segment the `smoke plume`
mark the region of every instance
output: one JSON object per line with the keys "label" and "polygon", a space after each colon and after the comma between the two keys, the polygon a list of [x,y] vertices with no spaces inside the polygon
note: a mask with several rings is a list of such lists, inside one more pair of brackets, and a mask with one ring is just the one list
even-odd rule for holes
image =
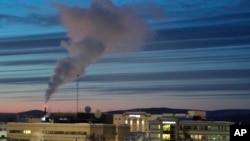
{"label": "smoke plume", "polygon": [[96,0],[91,3],[89,7],[84,8],[76,7],[71,7],[60,5],[59,8],[60,13],[62,22],[67,31],[68,37],[69,35],[69,40],[65,41],[61,41],[61,46],[67,50],[70,55],[68,57],[64,58],[58,60],[53,74],[50,79],[46,93],[45,98],[46,104],[53,93],[57,90],[59,86],[70,81],[77,79],[77,75],[83,76],[87,66],[94,62],[98,59],[106,52],[118,52],[139,50],[143,42],[151,37],[153,32],[148,27],[145,21],[141,20],[134,14],[132,9],[125,6],[121,6],[117,7],[108,0]]}

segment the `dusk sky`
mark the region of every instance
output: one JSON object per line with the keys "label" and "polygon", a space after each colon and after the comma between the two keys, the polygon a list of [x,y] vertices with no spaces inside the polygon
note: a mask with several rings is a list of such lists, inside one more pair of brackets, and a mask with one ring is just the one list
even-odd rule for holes
{"label": "dusk sky", "polygon": [[[79,110],[83,110],[85,106],[91,106],[93,112],[97,109],[103,111],[136,108],[158,107],[181,108],[186,108],[204,110],[231,109],[250,109],[250,0],[244,0],[117,0],[102,0],[95,2],[87,0],[0,0],[0,112],[18,112],[42,108],[47,98],[49,112],[76,112],[76,74],[80,73],[79,90]],[[51,88],[56,83],[47,84],[53,79],[58,80],[54,70],[61,72],[58,65],[59,60],[73,61],[77,71],[69,74],[75,78],[68,77],[62,80],[55,89]],[[62,69],[71,71],[67,66],[73,67],[68,64]]]}

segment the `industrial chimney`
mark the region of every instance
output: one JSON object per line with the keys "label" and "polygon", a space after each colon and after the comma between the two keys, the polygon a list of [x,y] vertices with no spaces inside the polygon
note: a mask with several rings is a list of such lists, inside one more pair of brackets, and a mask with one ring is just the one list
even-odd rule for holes
{"label": "industrial chimney", "polygon": [[47,111],[47,105],[44,105],[44,115],[46,115]]}

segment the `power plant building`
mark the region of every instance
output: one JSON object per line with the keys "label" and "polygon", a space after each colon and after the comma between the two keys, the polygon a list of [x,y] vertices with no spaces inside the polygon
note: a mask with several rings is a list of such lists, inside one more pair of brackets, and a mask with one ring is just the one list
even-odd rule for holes
{"label": "power plant building", "polygon": [[14,122],[6,124],[7,134],[8,138],[12,141],[35,141],[39,140],[48,141],[112,141],[137,140],[164,141],[215,141],[213,140],[222,141],[230,141],[230,125],[234,124],[233,122],[219,121],[212,121],[206,120],[206,112],[202,111],[189,111],[186,113],[175,113],[153,114],[142,112],[126,112],[122,114],[107,114],[103,113],[101,117],[95,119],[93,113],[56,113],[52,115],[54,121],[44,122],[34,122],[38,120],[21,120],[27,122]]}
{"label": "power plant building", "polygon": [[115,141],[119,141],[128,140],[130,131],[129,125],[121,124],[113,124],[112,117],[114,116],[110,114],[100,113],[97,114],[95,113],[47,113],[45,108],[44,117],[40,118],[36,118],[28,116],[17,116],[17,122],[9,122],[6,126],[8,139],[12,141],[72,141]]}
{"label": "power plant building", "polygon": [[129,130],[130,130],[128,125],[124,125],[104,124],[100,124],[78,123],[25,123],[20,123],[14,122],[16,123],[9,123],[7,124],[7,128],[8,138],[12,141],[67,141],[86,141],[97,140],[102,141],[106,140],[111,141],[121,141],[126,140],[129,136]]}

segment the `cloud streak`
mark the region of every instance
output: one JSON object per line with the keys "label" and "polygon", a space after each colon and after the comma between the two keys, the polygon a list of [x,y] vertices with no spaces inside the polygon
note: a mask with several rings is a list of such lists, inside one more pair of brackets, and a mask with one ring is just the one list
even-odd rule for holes
{"label": "cloud streak", "polygon": [[[156,0],[157,5],[163,8],[166,17],[156,20],[151,17],[154,12],[151,3],[143,1],[113,1],[115,6],[104,1],[98,2],[108,16],[95,14],[88,16],[97,9],[88,1],[60,1],[65,5],[60,5],[57,10],[50,0],[41,2],[17,1],[0,1],[0,67],[0,99],[8,105],[13,98],[19,105],[18,100],[24,102],[25,96],[30,100],[44,101],[44,91],[51,76],[57,59],[70,60],[84,55],[75,46],[87,45],[87,39],[91,47],[95,43],[105,47],[104,52],[100,51],[101,55],[96,55],[96,59],[86,57],[82,60],[91,60],[92,65],[87,65],[79,84],[80,95],[85,99],[93,100],[103,95],[109,97],[115,96],[120,98],[122,103],[124,99],[135,100],[137,96],[151,101],[155,106],[159,106],[159,100],[163,101],[163,106],[169,106],[169,102],[180,103],[184,98],[197,101],[209,98],[208,103],[200,102],[198,106],[202,108],[216,106],[220,108],[235,108],[235,101],[239,101],[236,107],[246,107],[250,104],[244,101],[249,101],[250,67],[250,33],[249,18],[250,14],[248,0],[222,0],[218,2],[213,0],[201,1],[168,1]],[[127,43],[133,36],[124,41],[119,47],[119,40],[121,36],[108,36],[110,32],[118,35],[123,26],[105,19],[120,21],[124,20],[119,14],[119,10],[132,9],[129,13],[136,13],[140,18],[135,15],[136,21],[142,18],[156,31],[155,40],[144,43],[141,52],[133,53],[109,54],[129,49],[124,46],[131,46]],[[60,86],[58,96],[51,98],[52,101],[57,99],[70,100],[75,93],[75,82]],[[63,17],[62,11],[67,14],[73,13],[80,16]],[[85,22],[82,16],[91,17]],[[109,46],[113,41],[117,44],[113,47]],[[92,48],[87,48],[82,49],[92,52]],[[104,21],[97,24],[93,23],[93,21]],[[64,29],[60,24],[60,15]],[[63,39],[63,48],[59,47]],[[70,107],[59,107],[64,110]],[[142,100],[139,98],[135,106]],[[112,10],[117,12],[112,16]],[[6,105],[1,105],[5,111]],[[96,32],[101,34],[94,37]],[[80,19],[76,23],[74,19]],[[230,99],[230,103],[225,102]]]}

